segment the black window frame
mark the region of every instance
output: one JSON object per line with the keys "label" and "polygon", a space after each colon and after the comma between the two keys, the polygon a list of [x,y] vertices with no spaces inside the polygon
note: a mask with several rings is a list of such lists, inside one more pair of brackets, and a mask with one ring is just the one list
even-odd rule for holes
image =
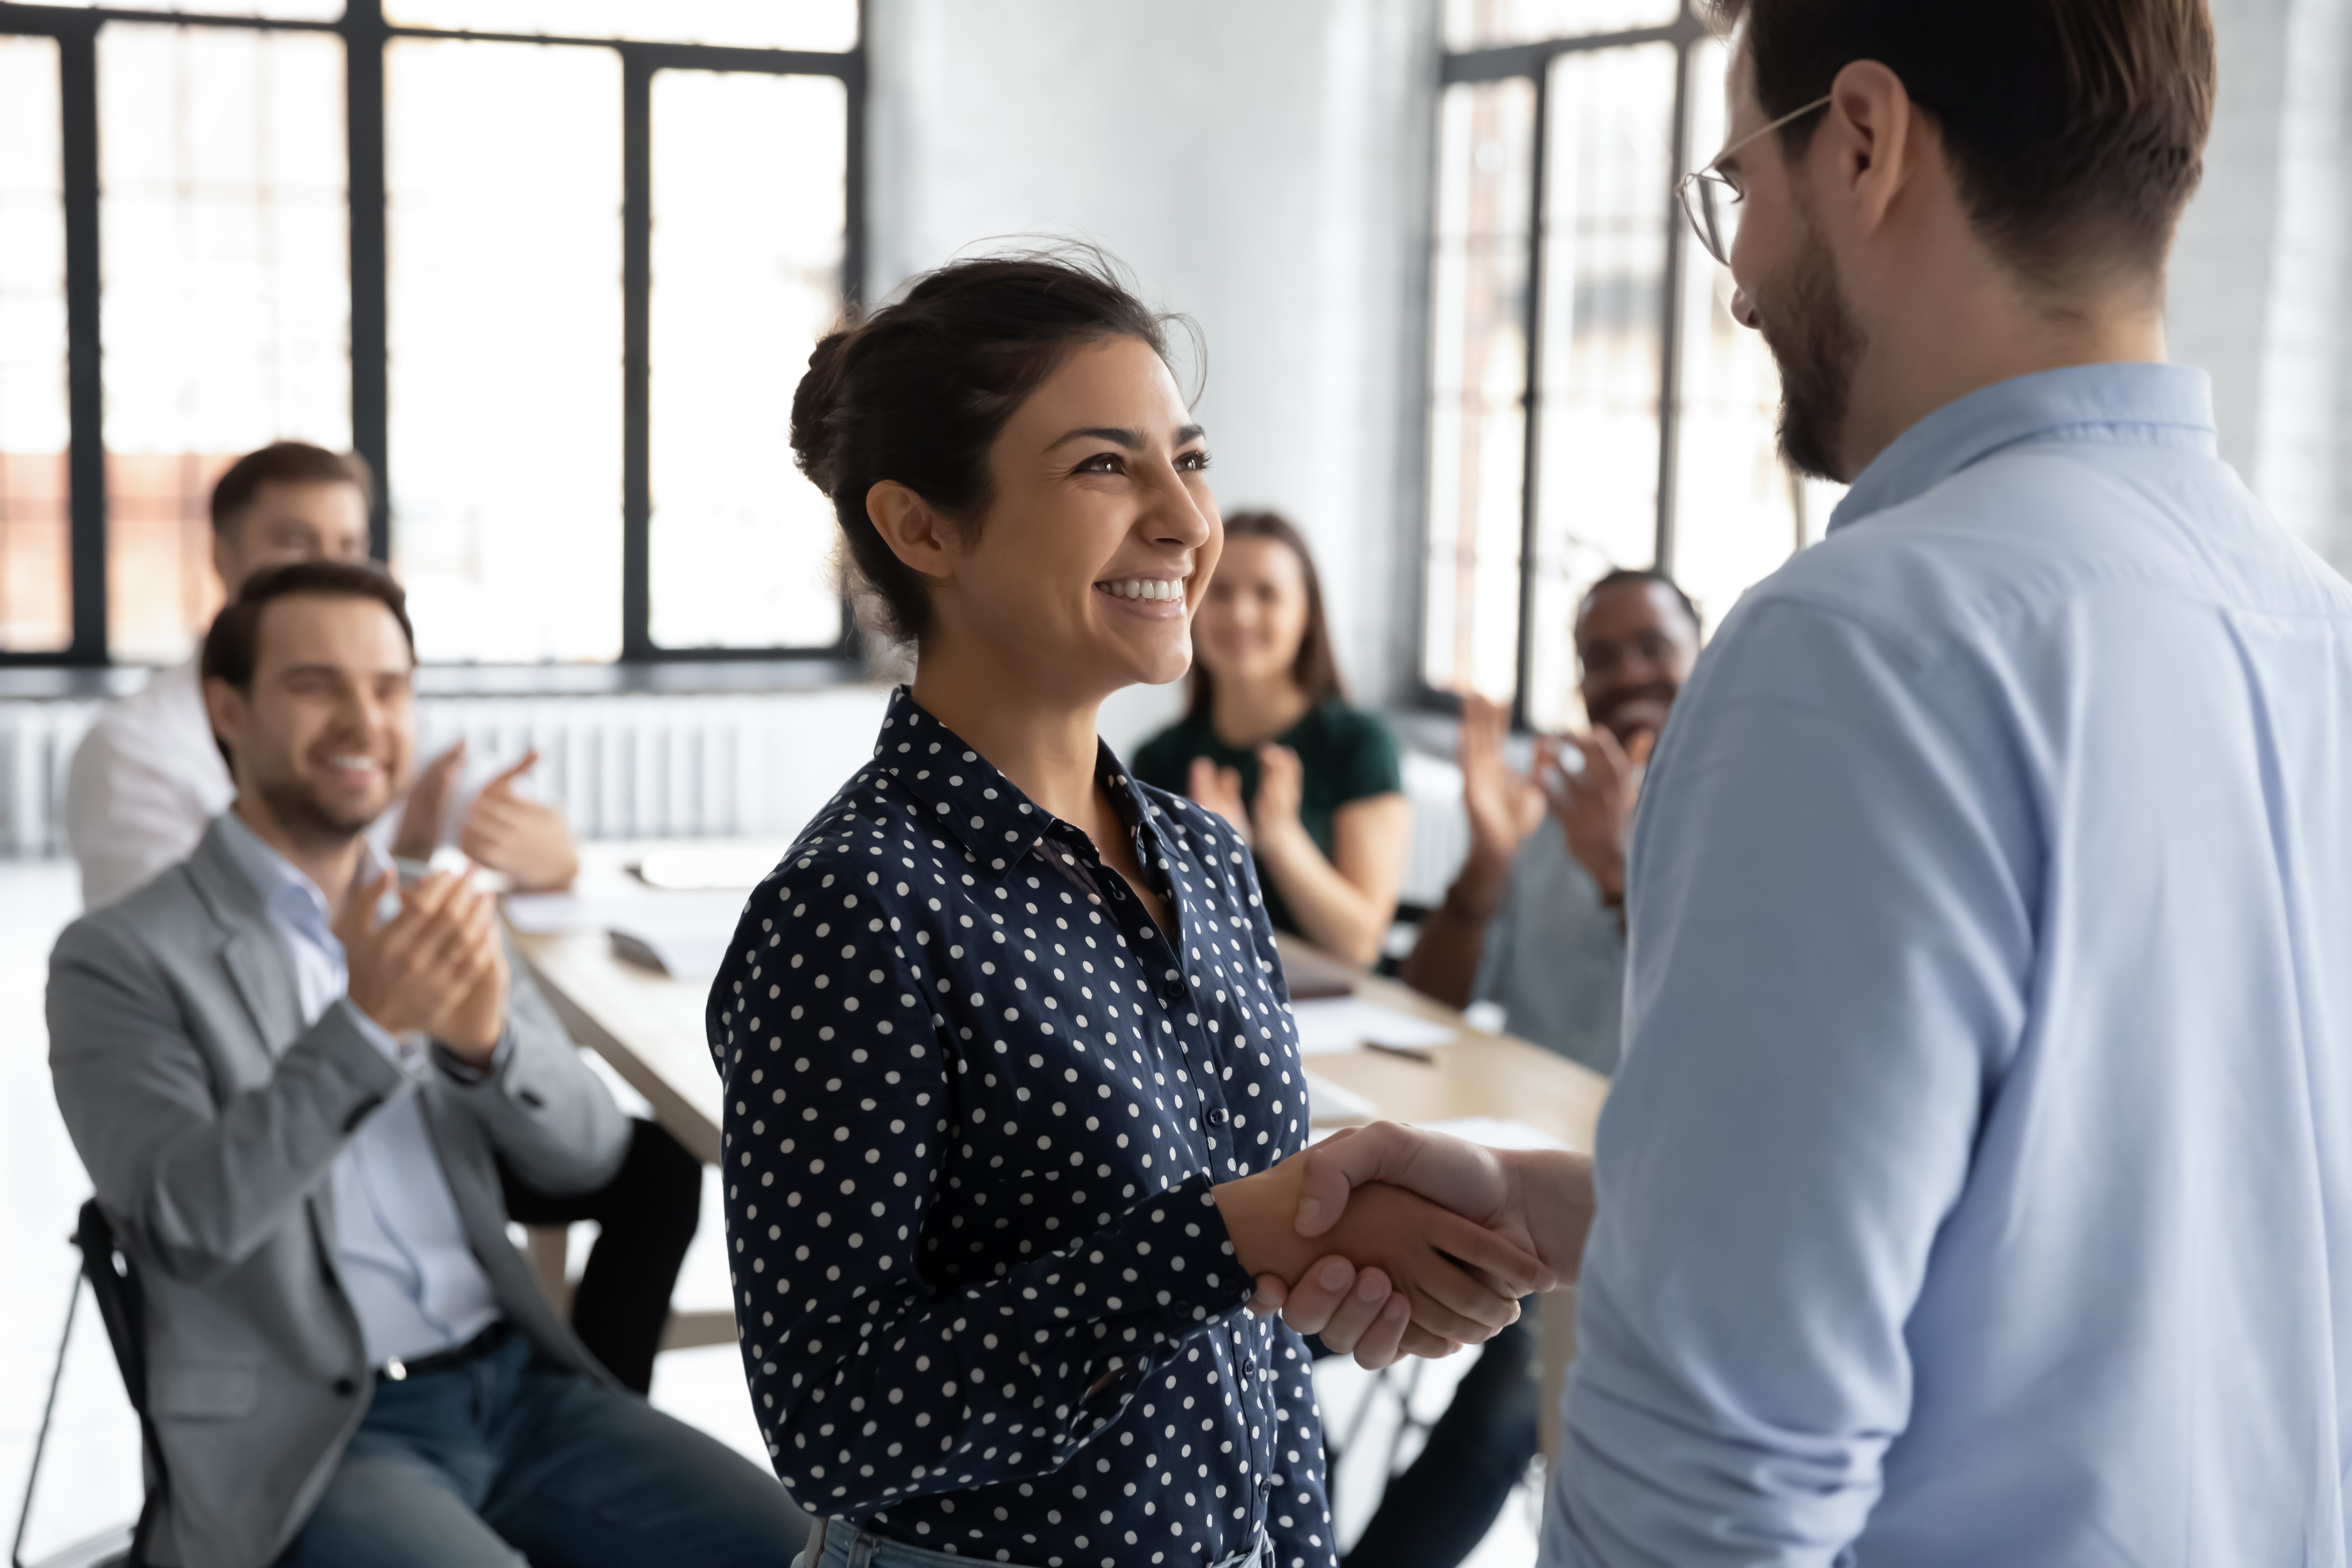
{"label": "black window frame", "polygon": [[[1543,394],[1541,328],[1545,300],[1552,63],[1562,56],[1670,43],[1676,50],[1669,164],[1669,180],[1678,180],[1690,164],[1692,71],[1697,48],[1717,38],[1693,0],[1681,0],[1675,19],[1660,25],[1443,53],[1440,65],[1438,112],[1447,87],[1528,79],[1535,94],[1526,286],[1520,316],[1526,349],[1517,638],[1511,711],[1514,729],[1529,730],[1528,696],[1532,672]],[[1659,461],[1653,562],[1670,570],[1674,556],[1681,417],[1683,311],[1689,245],[1686,218],[1670,186],[1667,193],[1660,331]],[[1425,579],[1415,602],[1412,684],[1421,708],[1458,712],[1459,695],[1430,685],[1425,657],[1429,602]],[[1425,575],[1433,516],[1425,469],[1421,489],[1422,527],[1417,561]],[[1420,449],[1427,454],[1435,366],[1431,364],[1417,409]],[[1425,287],[1423,297],[1433,321],[1434,295]],[[1443,137],[1434,136],[1433,156],[1443,158]]]}
{"label": "black window frame", "polygon": [[623,253],[623,483],[622,665],[855,658],[858,637],[845,604],[841,640],[826,647],[659,647],[650,638],[650,520],[651,83],[656,71],[669,69],[832,77],[843,82],[846,101],[846,183],[841,294],[846,310],[862,303],[866,252],[866,5],[859,0],[856,45],[840,53],[415,26],[387,23],[382,0],[349,0],[341,19],[314,21],[115,7],[66,8],[0,1],[0,35],[53,37],[59,49],[67,313],[71,643],[61,651],[0,650],[0,667],[109,667],[106,460],[104,450],[97,37],[109,22],[338,35],[345,46],[351,289],[352,444],[376,475],[370,551],[377,561],[389,560],[392,473],[388,438],[386,197],[383,63],[388,44],[408,38],[612,49],[622,60]]}

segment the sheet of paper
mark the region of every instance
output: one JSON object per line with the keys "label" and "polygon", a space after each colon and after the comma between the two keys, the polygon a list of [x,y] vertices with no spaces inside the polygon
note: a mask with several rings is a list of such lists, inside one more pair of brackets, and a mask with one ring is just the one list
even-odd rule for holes
{"label": "sheet of paper", "polygon": [[508,921],[517,931],[528,933],[562,932],[585,929],[596,923],[593,914],[583,900],[570,893],[509,894],[501,905]]}
{"label": "sheet of paper", "polygon": [[1303,1075],[1309,1106],[1310,1124],[1356,1125],[1378,1120],[1380,1113],[1378,1105],[1368,1098],[1310,1071]]}
{"label": "sheet of paper", "polygon": [[1566,1150],[1571,1146],[1526,1123],[1513,1120],[1485,1116],[1475,1116],[1413,1124],[1425,1131],[1443,1133],[1487,1147],[1514,1150]]}
{"label": "sheet of paper", "polygon": [[1426,1048],[1451,1044],[1457,1034],[1452,1026],[1351,996],[1296,1002],[1293,1006],[1302,1056],[1350,1051],[1370,1043],[1408,1049]]}
{"label": "sheet of paper", "polygon": [[709,844],[687,842],[649,851],[631,868],[647,887],[671,891],[749,890],[760,883],[781,859],[787,845],[727,843]]}

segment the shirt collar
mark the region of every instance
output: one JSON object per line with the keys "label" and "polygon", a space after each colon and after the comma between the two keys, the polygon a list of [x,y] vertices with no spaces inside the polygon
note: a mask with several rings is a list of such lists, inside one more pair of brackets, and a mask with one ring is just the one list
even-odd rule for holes
{"label": "shirt collar", "polygon": [[[222,841],[229,855],[260,896],[266,910],[275,918],[304,917],[323,931],[331,926],[331,910],[324,894],[310,879],[257,835],[232,808],[219,817]],[[354,877],[367,879],[380,874],[382,865],[372,846],[362,840],[361,857]]]}
{"label": "shirt collar", "polygon": [[1904,432],[1865,468],[1831,515],[1831,533],[1880,511],[1914,500],[1971,465],[2008,447],[2040,440],[2174,447],[2212,455],[2217,449],[2210,377],[2195,367],[2131,362],[2068,367],[2017,377],[1981,388],[1938,408]]}
{"label": "shirt collar", "polygon": [[[999,771],[915,701],[908,686],[894,690],[875,751],[876,765],[915,803],[917,818],[961,847],[975,875],[992,882],[999,880],[1037,846],[1040,839],[1057,827],[1077,839],[1084,836],[1033,802]],[[1159,812],[1147,801],[1110,747],[1097,739],[1097,773],[1129,828],[1144,835],[1155,853],[1164,852]]]}

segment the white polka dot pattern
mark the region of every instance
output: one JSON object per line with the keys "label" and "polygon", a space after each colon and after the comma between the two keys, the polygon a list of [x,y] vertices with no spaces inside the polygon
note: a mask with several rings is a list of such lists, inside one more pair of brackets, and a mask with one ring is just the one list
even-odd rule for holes
{"label": "white polka dot pattern", "polygon": [[1333,1563],[1308,1358],[1295,1332],[1244,1311],[1252,1282],[1235,1264],[1210,1186],[1271,1164],[1305,1143],[1305,1090],[1278,958],[1246,848],[1218,817],[1133,782],[1106,747],[1097,767],[1181,933],[1173,946],[1080,831],[1045,814],[900,689],[885,721],[875,760],[837,795],[750,901],[709,999],[709,1042],[727,1088],[722,1162],[737,1318],[753,1403],[778,1474],[805,1507],[935,1551],[1048,1567],[1213,1563],[1267,1535],[1285,1568]]}

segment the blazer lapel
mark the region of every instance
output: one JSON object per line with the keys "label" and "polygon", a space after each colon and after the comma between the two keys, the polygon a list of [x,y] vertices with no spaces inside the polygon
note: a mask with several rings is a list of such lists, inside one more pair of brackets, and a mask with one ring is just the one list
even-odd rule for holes
{"label": "blazer lapel", "polygon": [[291,962],[276,931],[270,926],[263,899],[220,837],[221,826],[215,818],[188,862],[192,882],[225,931],[222,958],[268,1056],[274,1060],[301,1032],[304,1023]]}

